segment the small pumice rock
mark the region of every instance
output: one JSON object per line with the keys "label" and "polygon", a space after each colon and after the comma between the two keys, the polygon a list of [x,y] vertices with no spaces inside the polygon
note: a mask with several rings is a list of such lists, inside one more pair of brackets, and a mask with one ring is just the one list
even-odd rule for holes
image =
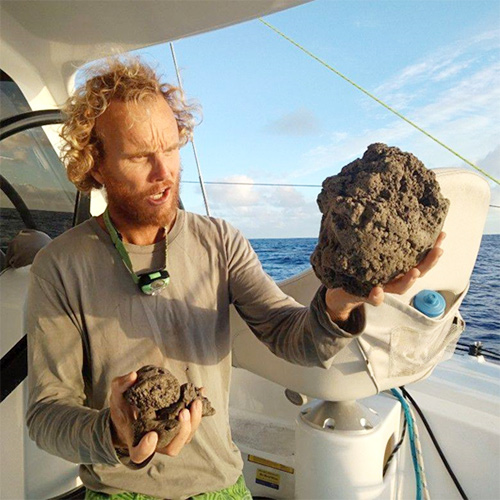
{"label": "small pumice rock", "polygon": [[157,432],[158,436],[157,449],[165,448],[178,433],[180,424],[178,417],[182,410],[189,407],[193,401],[199,398],[202,402],[202,416],[210,416],[215,414],[215,410],[211,405],[209,400],[201,395],[200,390],[191,383],[186,383],[181,386],[175,376],[165,368],[148,365],[137,371],[137,382],[125,392],[124,396],[128,403],[136,407],[140,411],[133,427],[134,433],[134,447],[138,444],[144,435],[151,431]]}
{"label": "small pumice rock", "polygon": [[367,297],[374,286],[386,284],[400,274],[404,274],[421,261],[433,246],[442,229],[450,202],[442,196],[435,174],[429,170],[413,155],[377,142],[369,146],[363,157],[345,165],[339,174],[326,178],[316,202],[323,214],[318,244],[311,257],[311,263],[317,276],[327,288],[341,287],[348,292],[358,296]]}
{"label": "small pumice rock", "polygon": [[157,410],[165,407],[177,401],[180,395],[180,385],[176,377],[164,368],[148,365],[137,371],[138,376],[134,385],[125,392],[125,397],[130,404],[136,406],[140,411],[145,410]]}

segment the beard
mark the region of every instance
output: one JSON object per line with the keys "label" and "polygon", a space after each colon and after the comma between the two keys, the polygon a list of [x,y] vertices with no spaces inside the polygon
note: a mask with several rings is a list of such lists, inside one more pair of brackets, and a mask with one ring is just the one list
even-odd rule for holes
{"label": "beard", "polygon": [[[168,227],[175,219],[179,202],[180,180],[180,172],[173,184],[161,185],[147,192],[141,192],[133,191],[126,186],[114,182],[110,179],[106,184],[106,193],[108,203],[119,217],[135,227],[145,226]],[[155,194],[160,190],[170,187],[167,200],[164,204],[156,206],[150,205],[147,200],[148,196]]]}

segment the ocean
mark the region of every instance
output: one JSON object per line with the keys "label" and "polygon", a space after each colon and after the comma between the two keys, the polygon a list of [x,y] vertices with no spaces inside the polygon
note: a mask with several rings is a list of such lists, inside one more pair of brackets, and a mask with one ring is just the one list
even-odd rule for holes
{"label": "ocean", "polygon": [[[481,340],[485,347],[500,354],[500,258],[500,235],[484,235],[482,241],[478,257],[471,279],[470,289],[461,306],[460,311],[466,323],[466,329],[462,335],[461,342],[470,343]],[[285,239],[250,239],[251,243],[262,263],[264,270],[276,281],[284,280],[310,267],[309,258],[317,242],[316,238],[287,238]],[[72,222],[72,213],[31,210],[33,217],[39,228],[54,238],[60,230],[61,225],[66,229],[70,229]],[[5,252],[9,240],[24,226],[15,209],[0,208],[0,248]]]}
{"label": "ocean", "polygon": [[[460,342],[469,344],[475,341],[482,341],[483,347],[500,354],[500,235],[484,235],[471,279],[470,289],[461,306],[460,311],[466,323],[466,328],[461,337]],[[258,255],[264,269],[275,281],[281,281],[307,269],[310,267],[309,258],[317,243],[317,238],[299,238],[295,239],[250,239],[251,244]]]}

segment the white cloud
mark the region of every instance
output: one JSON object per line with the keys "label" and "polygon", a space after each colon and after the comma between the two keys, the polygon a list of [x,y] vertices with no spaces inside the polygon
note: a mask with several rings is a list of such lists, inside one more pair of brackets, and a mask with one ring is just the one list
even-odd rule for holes
{"label": "white cloud", "polygon": [[[210,205],[215,207],[234,206],[243,207],[254,206],[260,202],[260,197],[253,184],[253,179],[245,175],[235,175],[224,178],[221,182],[234,183],[236,184],[207,185],[206,189],[210,191],[209,198]],[[247,185],[239,185],[236,183],[249,184]]]}
{"label": "white cloud", "polygon": [[471,63],[471,59],[458,64],[450,65],[446,67],[441,71],[436,71],[436,74],[433,75],[431,79],[434,81],[441,81],[457,75],[463,70],[469,67]]}
{"label": "white cloud", "polygon": [[[374,92],[378,97],[393,99],[407,107],[412,103],[413,109],[405,114],[409,119],[455,151],[472,162],[477,162],[498,146],[498,137],[500,133],[500,63],[492,61],[491,50],[500,46],[500,32],[494,31],[440,50],[425,60],[409,66]],[[430,168],[449,166],[466,166],[463,161],[401,119],[394,117],[387,111],[381,111],[387,114],[386,126],[371,129],[369,120],[366,129],[352,132],[338,131],[331,135],[328,142],[312,149],[304,155],[301,168],[290,173],[290,178],[310,177],[321,172],[325,177],[337,173],[342,166],[361,156],[370,143],[383,142],[414,153]],[[491,161],[487,169],[490,173],[498,172],[500,161]],[[373,110],[377,109],[374,102],[366,116],[373,116]]]}
{"label": "white cloud", "polygon": [[302,206],[305,202],[304,196],[293,187],[285,187],[281,186],[276,188],[270,193],[266,197],[270,205],[278,207],[289,208],[293,209]]}
{"label": "white cloud", "polygon": [[[317,192],[306,191],[302,192],[294,187],[282,186],[255,186],[252,177],[239,175],[223,178],[219,182],[243,182],[251,184],[243,186],[226,184],[214,185],[206,185],[207,193],[212,216],[224,218],[237,227],[248,237],[276,238],[283,237],[318,237],[321,216],[315,200]],[[203,207],[199,202],[199,195],[195,198],[198,206],[189,204],[190,194],[186,192],[182,199],[187,205],[186,209],[200,213],[204,213]]]}
{"label": "white cloud", "polygon": [[500,42],[499,30],[491,30],[471,38],[465,39],[440,49],[431,54],[427,54],[424,60],[416,62],[404,68],[387,82],[375,89],[374,93],[384,99],[390,99],[392,93],[398,90],[412,85],[416,86],[425,85],[430,81],[441,81],[455,76],[472,65],[477,59],[478,53],[482,57],[491,51],[499,50]]}

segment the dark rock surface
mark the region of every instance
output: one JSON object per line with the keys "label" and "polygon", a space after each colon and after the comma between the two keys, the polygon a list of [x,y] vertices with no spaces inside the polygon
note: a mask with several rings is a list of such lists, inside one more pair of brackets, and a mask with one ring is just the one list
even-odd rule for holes
{"label": "dark rock surface", "polygon": [[134,385],[125,392],[125,397],[130,404],[135,406],[141,411],[146,411],[150,409],[157,410],[165,407],[177,401],[180,395],[180,385],[176,377],[164,368],[149,365],[143,367],[137,371],[138,377]]}
{"label": "dark rock surface", "polygon": [[428,169],[413,155],[377,142],[369,146],[362,159],[358,159],[343,167],[340,173],[325,180],[317,200],[320,210],[323,214],[318,244],[311,257],[311,263],[316,274],[323,284],[329,288],[341,287],[354,295],[367,297],[374,286],[386,284],[399,274],[407,272],[419,262],[433,246],[442,228],[449,206],[449,201],[442,196],[434,173]]}
{"label": "dark rock surface", "polygon": [[138,417],[134,425],[134,446],[136,446],[144,435],[151,431],[156,431],[159,437],[156,449],[165,448],[177,434],[179,430],[179,424],[178,416],[183,409],[188,408],[193,401],[199,398],[202,402],[202,416],[210,416],[216,413],[208,399],[202,396],[199,389],[191,383],[186,383],[180,386],[176,377],[166,369],[147,365],[137,371],[138,377],[136,383],[123,394],[128,403],[136,407],[139,411]]}

